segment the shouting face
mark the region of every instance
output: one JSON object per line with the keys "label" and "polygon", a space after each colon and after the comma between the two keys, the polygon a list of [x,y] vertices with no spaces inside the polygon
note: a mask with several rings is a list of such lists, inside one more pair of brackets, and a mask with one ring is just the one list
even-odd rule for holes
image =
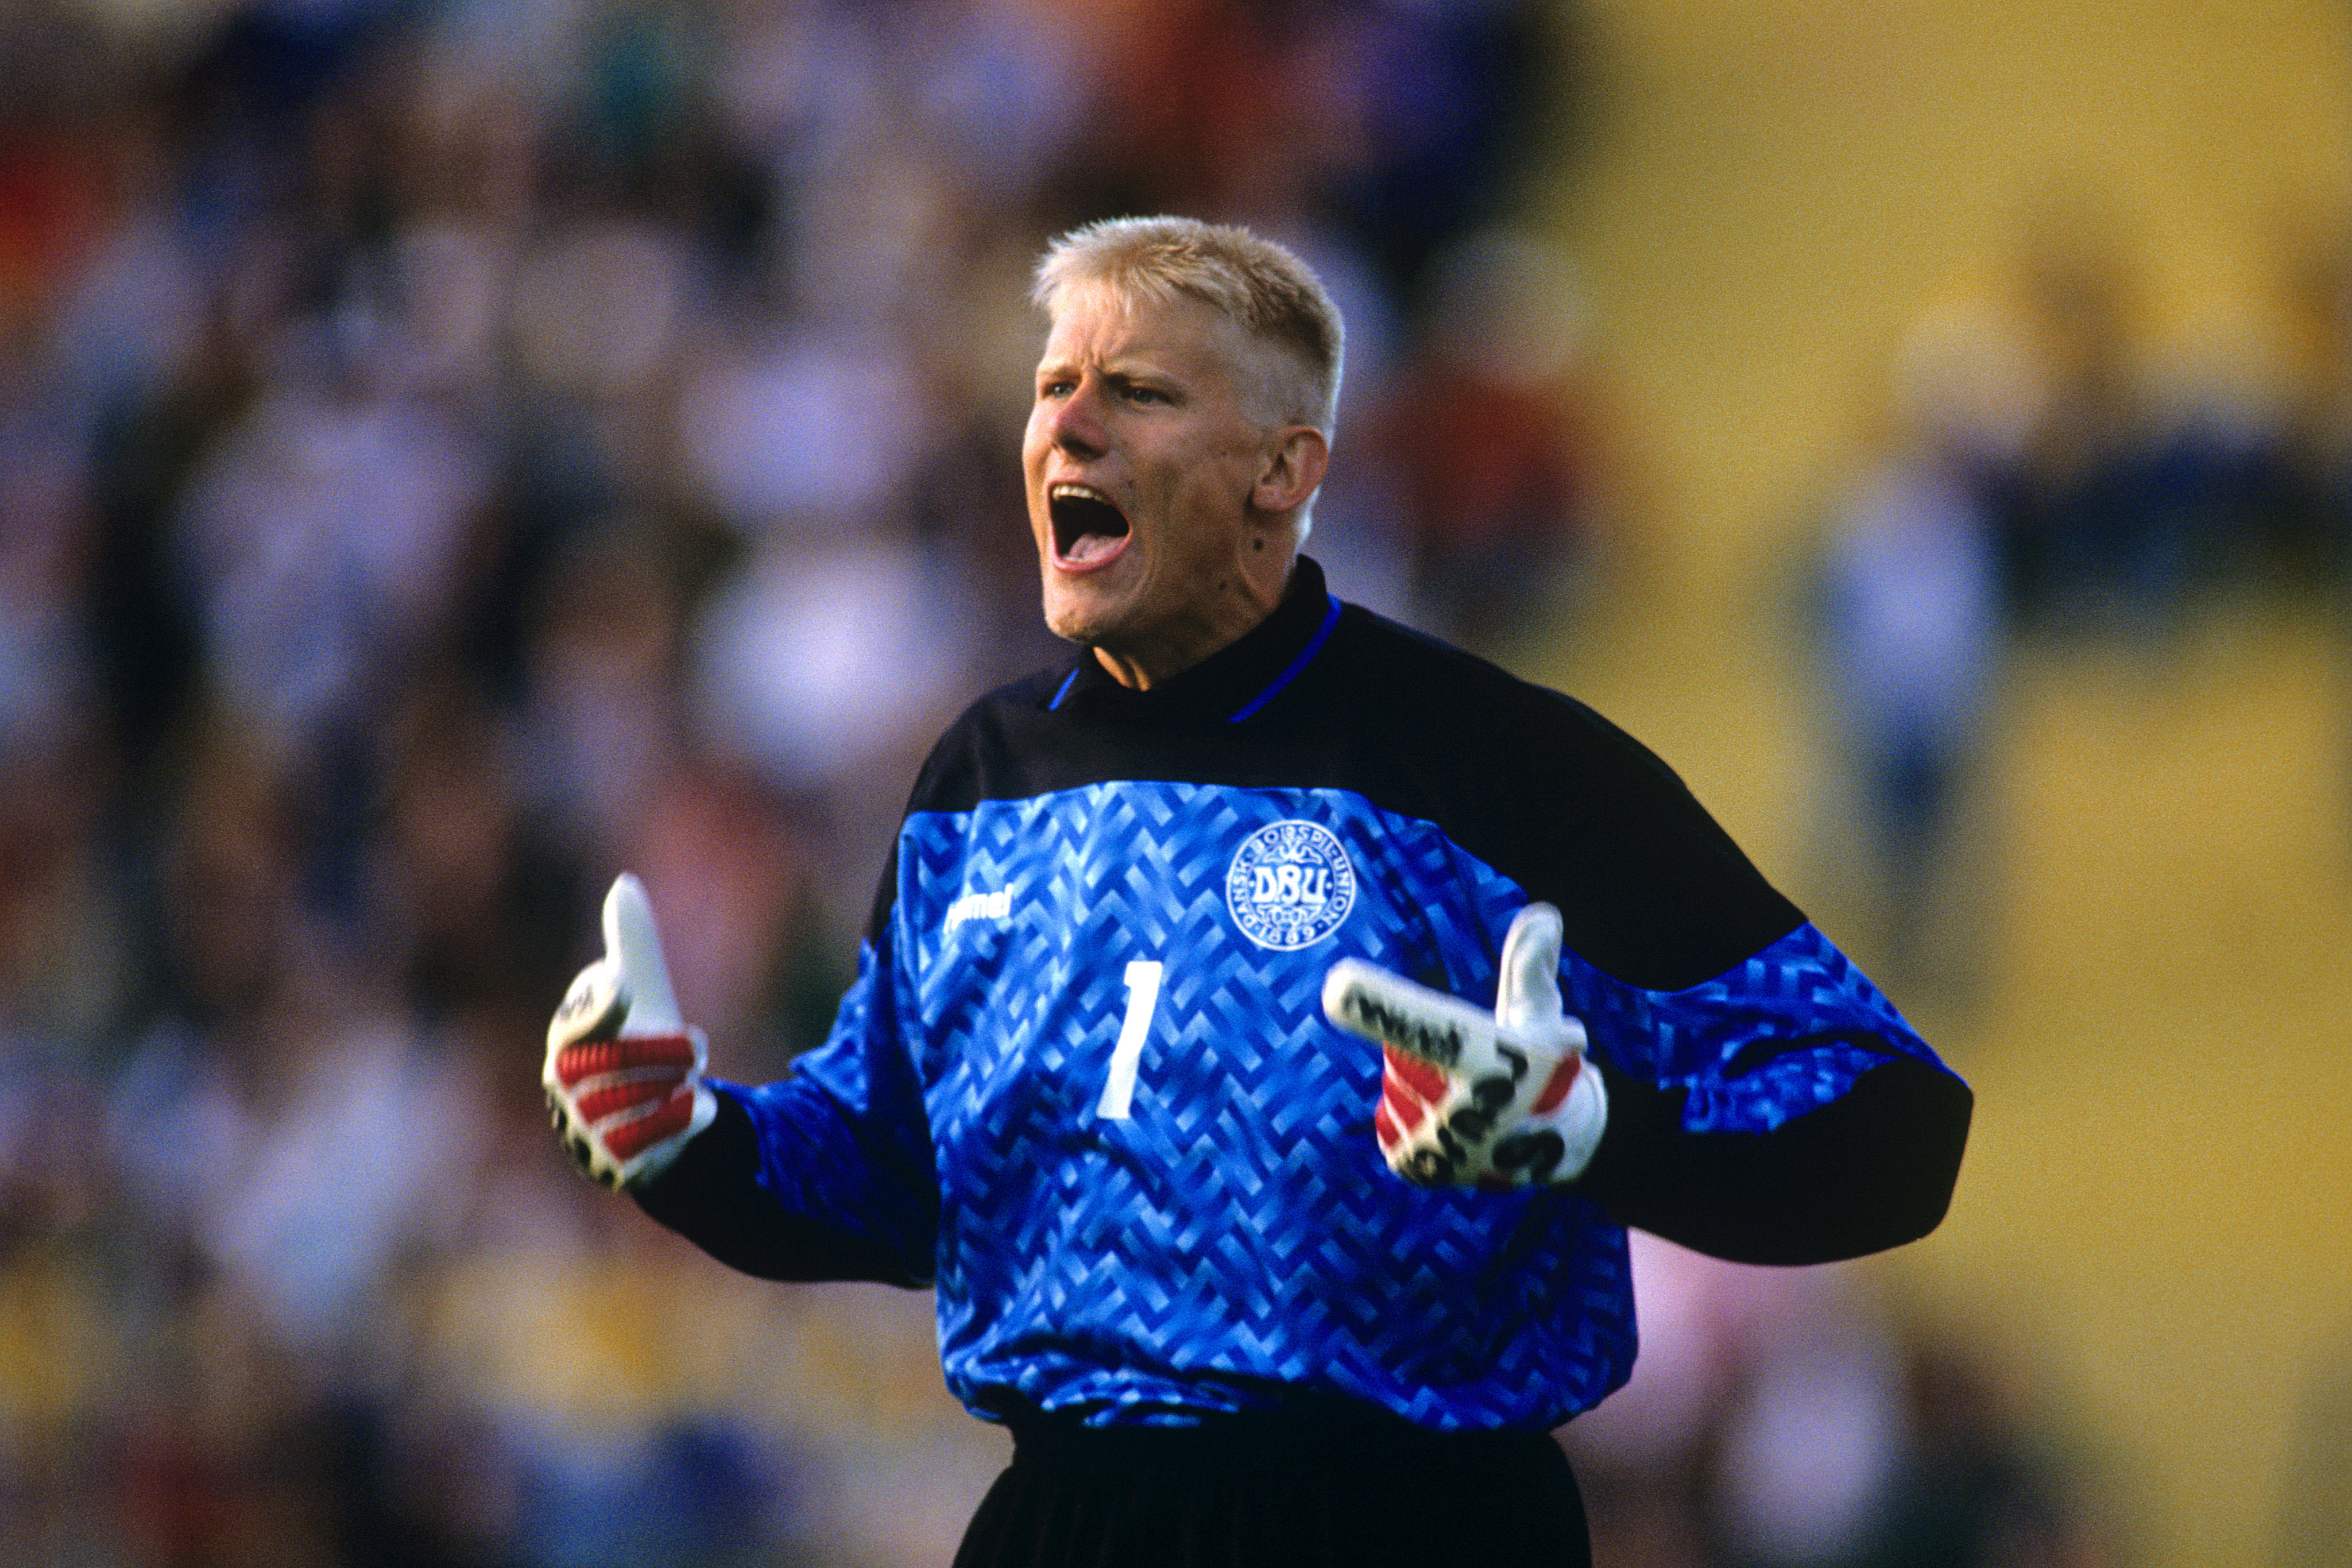
{"label": "shouting face", "polygon": [[1295,551],[1294,515],[1321,478],[1326,446],[1319,432],[1267,419],[1266,350],[1212,306],[1181,296],[1168,301],[1131,300],[1097,285],[1069,289],[1056,302],[1023,449],[1028,507],[1040,558],[1045,620],[1055,633],[1087,646],[1121,682],[1140,688],[1192,665],[1255,625],[1279,601]]}

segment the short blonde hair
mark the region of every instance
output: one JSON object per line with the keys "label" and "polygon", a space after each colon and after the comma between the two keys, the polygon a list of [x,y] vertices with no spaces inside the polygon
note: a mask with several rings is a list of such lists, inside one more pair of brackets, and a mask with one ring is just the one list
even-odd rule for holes
{"label": "short blonde hair", "polygon": [[1037,265],[1032,298],[1050,315],[1067,288],[1098,284],[1123,298],[1163,303],[1181,295],[1205,303],[1239,326],[1251,340],[1274,349],[1294,373],[1277,378],[1278,422],[1312,424],[1328,437],[1333,433],[1344,350],[1344,327],[1339,312],[1317,275],[1295,253],[1243,227],[1164,215],[1099,220],[1068,232],[1054,241]]}

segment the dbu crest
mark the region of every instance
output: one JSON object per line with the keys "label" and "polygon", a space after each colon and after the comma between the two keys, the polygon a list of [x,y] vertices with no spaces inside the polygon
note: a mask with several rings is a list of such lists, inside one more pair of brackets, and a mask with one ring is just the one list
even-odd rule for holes
{"label": "dbu crest", "polygon": [[1309,821],[1287,820],[1271,823],[1250,836],[1236,852],[1225,877],[1226,904],[1237,926],[1254,942],[1269,949],[1296,950],[1319,942],[1336,931],[1352,906],[1355,892],[1355,873],[1340,841],[1329,830]]}

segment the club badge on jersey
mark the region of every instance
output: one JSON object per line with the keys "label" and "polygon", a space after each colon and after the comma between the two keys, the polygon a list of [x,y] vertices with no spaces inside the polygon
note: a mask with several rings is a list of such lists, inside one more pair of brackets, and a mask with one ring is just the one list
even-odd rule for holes
{"label": "club badge on jersey", "polygon": [[1348,916],[1357,895],[1354,866],[1339,837],[1320,823],[1296,819],[1275,821],[1255,831],[1241,844],[1229,865],[1225,879],[1225,903],[1237,928],[1258,946],[1283,951],[1302,949],[1332,936]]}

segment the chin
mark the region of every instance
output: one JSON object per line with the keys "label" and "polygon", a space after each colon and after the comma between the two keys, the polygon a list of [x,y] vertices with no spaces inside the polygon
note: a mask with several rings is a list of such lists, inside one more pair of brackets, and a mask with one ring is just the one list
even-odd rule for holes
{"label": "chin", "polygon": [[1133,586],[1118,580],[1127,573],[1069,574],[1048,566],[1042,596],[1045,623],[1057,636],[1091,646],[1107,636],[1116,636],[1120,626],[1130,618],[1138,595]]}
{"label": "chin", "polygon": [[1048,586],[1044,597],[1044,619],[1048,630],[1062,639],[1090,647],[1107,634],[1115,634],[1118,618],[1116,605],[1104,601],[1104,597],[1081,591],[1074,592],[1066,585]]}

